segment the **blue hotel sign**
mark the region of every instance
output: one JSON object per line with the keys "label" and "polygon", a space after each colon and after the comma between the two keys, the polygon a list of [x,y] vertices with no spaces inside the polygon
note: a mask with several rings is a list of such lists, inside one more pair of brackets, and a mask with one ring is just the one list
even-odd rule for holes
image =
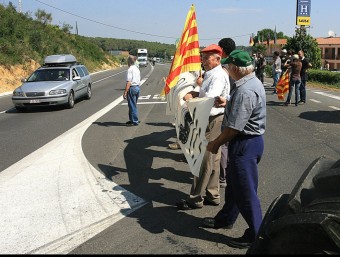
{"label": "blue hotel sign", "polygon": [[310,21],[311,5],[311,0],[297,0],[297,8],[296,21],[296,25],[310,25]]}

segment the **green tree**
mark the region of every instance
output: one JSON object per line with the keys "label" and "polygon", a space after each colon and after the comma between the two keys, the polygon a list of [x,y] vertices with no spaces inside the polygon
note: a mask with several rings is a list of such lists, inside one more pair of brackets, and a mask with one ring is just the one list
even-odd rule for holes
{"label": "green tree", "polygon": [[62,28],[61,27],[62,31],[64,31],[66,33],[70,34],[72,29],[73,29],[73,26],[69,25],[71,24],[63,23]]}
{"label": "green tree", "polygon": [[35,13],[35,15],[38,21],[39,21],[44,25],[50,24],[52,21],[52,14],[40,9],[38,9]]}
{"label": "green tree", "polygon": [[306,32],[306,28],[302,26],[300,27],[302,28],[297,28],[293,37],[287,39],[287,43],[285,47],[287,49],[291,49],[295,51],[296,54],[299,50],[302,50],[313,66],[313,68],[317,69],[322,66],[321,65],[321,51],[316,40],[312,36],[307,34]]}

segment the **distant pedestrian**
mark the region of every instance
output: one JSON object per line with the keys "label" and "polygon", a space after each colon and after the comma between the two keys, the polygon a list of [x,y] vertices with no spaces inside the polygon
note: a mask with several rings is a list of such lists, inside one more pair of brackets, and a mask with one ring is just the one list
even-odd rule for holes
{"label": "distant pedestrian", "polygon": [[281,61],[281,66],[282,68],[281,77],[287,69],[284,65],[286,62],[288,58],[287,54],[287,50],[285,49],[283,49],[282,48],[280,57]]}
{"label": "distant pedestrian", "polygon": [[256,76],[262,83],[263,85],[264,81],[264,74],[265,68],[267,64],[266,60],[263,55],[262,53],[258,52],[257,56],[256,69]]}
{"label": "distant pedestrian", "polygon": [[293,90],[295,87],[295,106],[299,106],[298,105],[300,98],[300,90],[301,78],[300,74],[302,66],[302,64],[300,60],[299,61],[299,57],[296,53],[294,56],[293,54],[293,62],[289,62],[291,63],[285,65],[287,69],[288,68],[291,67],[291,72],[289,86],[289,91],[287,99],[285,104],[287,107],[290,103]]}
{"label": "distant pedestrian", "polygon": [[329,63],[326,59],[325,61],[324,68],[325,70],[329,70],[330,69],[329,64]]}
{"label": "distant pedestrian", "polygon": [[139,97],[140,89],[140,70],[136,67],[135,62],[135,57],[130,55],[127,60],[128,65],[129,67],[127,72],[127,76],[125,89],[123,97],[128,101],[129,112],[128,117],[129,115],[129,121],[125,123],[128,125],[133,125],[137,126],[139,123],[138,115],[137,102]]}
{"label": "distant pedestrian", "polygon": [[297,52],[302,63],[302,66],[300,74],[301,78],[300,93],[300,100],[299,104],[305,104],[306,102],[306,86],[308,77],[307,70],[308,68],[312,67],[312,65],[306,57],[305,59],[304,52],[301,50]]}
{"label": "distant pedestrian", "polygon": [[281,60],[279,56],[279,52],[277,51],[275,51],[273,55],[273,62],[274,60],[272,67],[273,83],[272,87],[274,87],[273,95],[277,93],[276,88],[276,86],[280,78],[282,72],[281,65]]}

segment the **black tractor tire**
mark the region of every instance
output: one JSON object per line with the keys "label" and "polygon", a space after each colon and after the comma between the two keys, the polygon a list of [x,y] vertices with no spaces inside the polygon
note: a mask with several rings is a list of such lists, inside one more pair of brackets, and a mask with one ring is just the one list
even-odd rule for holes
{"label": "black tractor tire", "polygon": [[255,241],[248,250],[246,254],[340,254],[340,159],[337,161],[322,156],[312,162],[303,174],[290,194],[284,194],[275,199],[266,213]]}

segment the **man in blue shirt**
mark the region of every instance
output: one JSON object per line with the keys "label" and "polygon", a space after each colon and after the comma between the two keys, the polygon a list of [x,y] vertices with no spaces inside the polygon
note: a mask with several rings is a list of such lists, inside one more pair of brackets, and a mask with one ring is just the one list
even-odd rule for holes
{"label": "man in blue shirt", "polygon": [[236,86],[231,93],[225,113],[226,117],[223,132],[214,140],[209,142],[207,146],[207,151],[216,153],[221,145],[229,142],[229,149],[228,154],[229,162],[227,168],[227,187],[225,191],[225,203],[223,207],[214,218],[204,218],[203,222],[207,227],[216,228],[232,228],[240,212],[249,226],[242,237],[229,240],[227,244],[232,247],[239,248],[247,248],[254,242],[262,221],[262,213],[259,199],[257,195],[258,181],[258,164],[262,156],[264,149],[263,135],[265,131],[266,123],[266,96],[264,88],[261,82],[255,75],[253,71],[252,59],[247,52],[240,50],[234,50],[225,61],[229,74],[235,81]]}

